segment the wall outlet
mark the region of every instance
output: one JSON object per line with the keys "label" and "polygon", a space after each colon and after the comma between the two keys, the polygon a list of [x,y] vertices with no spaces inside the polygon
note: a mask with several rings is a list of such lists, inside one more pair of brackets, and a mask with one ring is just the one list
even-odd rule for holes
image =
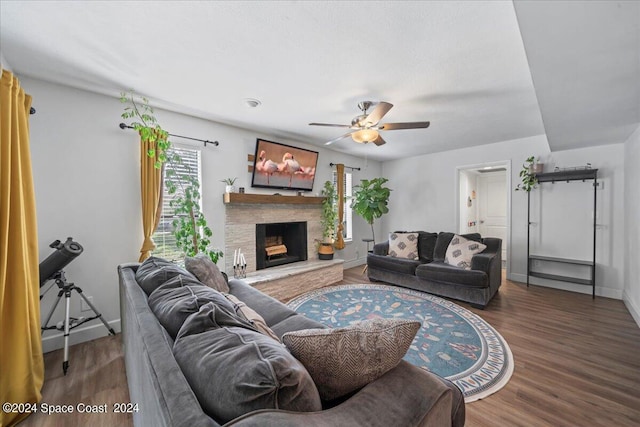
{"label": "wall outlet", "polygon": [[[81,298],[80,302],[81,304],[81,311],[83,312],[90,311],[92,310],[90,306],[86,303],[84,299]],[[93,297],[91,296],[86,296],[86,297],[93,305]]]}

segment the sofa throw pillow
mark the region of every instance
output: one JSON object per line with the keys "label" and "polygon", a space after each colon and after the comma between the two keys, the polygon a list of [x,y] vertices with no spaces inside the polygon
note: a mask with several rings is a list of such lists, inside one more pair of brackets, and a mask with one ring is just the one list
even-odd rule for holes
{"label": "sofa throw pillow", "polygon": [[418,260],[418,233],[408,233],[394,232],[389,234],[389,248],[388,255],[397,258],[404,258],[412,260]]}
{"label": "sofa throw pillow", "polygon": [[237,313],[243,317],[257,329],[261,333],[274,339],[279,342],[280,342],[279,338],[267,324],[262,316],[243,302],[233,295],[229,294],[223,294],[234,306]]}
{"label": "sofa throw pillow", "polygon": [[[149,296],[148,304],[160,323],[167,331],[174,340],[181,327],[190,315],[199,311],[202,306],[208,303],[212,303],[216,305],[215,317],[217,322],[224,326],[235,326],[258,330],[255,326],[243,316],[237,314],[235,307],[223,294],[199,283],[195,278],[190,282],[181,277],[175,277],[158,288]],[[177,286],[179,281],[183,282],[181,286]]]}
{"label": "sofa throw pillow", "polygon": [[321,398],[328,401],[335,399],[357,390],[380,377],[399,363],[408,349],[421,325],[420,322],[400,319],[383,319],[380,318],[362,321],[344,328],[330,329],[309,329],[285,333],[281,339],[295,357],[306,367],[318,388]]}
{"label": "sofa throw pillow", "polygon": [[304,366],[290,354],[282,344],[258,332],[236,327],[219,327],[212,312],[215,308],[213,304],[207,304],[198,312],[189,317],[181,329],[174,344],[173,350],[176,360],[199,401],[204,411],[221,424],[223,424],[249,412],[262,409],[278,409],[299,412],[321,411],[322,407],[316,386]]}
{"label": "sofa throw pillow", "polygon": [[450,242],[446,252],[444,262],[448,264],[469,270],[471,269],[471,262],[474,255],[483,251],[487,246],[483,244],[472,240],[469,240],[459,235],[454,235]]}
{"label": "sofa throw pillow", "polygon": [[147,295],[150,295],[155,289],[169,280],[177,276],[182,276],[196,280],[196,277],[183,268],[174,263],[164,259],[156,257],[148,257],[137,269],[135,277],[137,282]]}
{"label": "sofa throw pillow", "polygon": [[229,293],[229,285],[216,264],[207,256],[203,254],[201,254],[194,257],[185,257],[185,265],[186,269],[200,280],[204,284],[220,292]]}

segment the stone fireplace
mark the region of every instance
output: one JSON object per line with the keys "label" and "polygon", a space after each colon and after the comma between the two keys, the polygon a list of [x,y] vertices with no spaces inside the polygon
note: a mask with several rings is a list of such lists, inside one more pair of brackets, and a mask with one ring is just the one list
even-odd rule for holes
{"label": "stone fireplace", "polygon": [[[322,234],[321,221],[321,198],[313,197],[234,194],[225,199],[225,237],[224,260],[226,272],[233,272],[233,251],[240,248],[245,255],[248,273],[254,272],[258,269],[256,237],[257,239],[256,224],[306,223],[306,230],[297,230],[297,234],[303,234],[307,243],[305,248],[306,254],[297,254],[302,260],[311,260],[317,258],[313,239],[321,238]],[[280,257],[272,255],[271,260],[275,262]],[[284,243],[289,253],[291,243]]]}
{"label": "stone fireplace", "polygon": [[256,224],[256,270],[307,260],[308,256],[307,251],[307,223],[302,221],[291,222]]}

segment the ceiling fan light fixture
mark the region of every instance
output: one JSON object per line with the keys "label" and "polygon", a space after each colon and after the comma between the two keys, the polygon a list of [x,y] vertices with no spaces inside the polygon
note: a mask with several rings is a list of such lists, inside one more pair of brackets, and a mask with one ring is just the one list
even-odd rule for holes
{"label": "ceiling fan light fixture", "polygon": [[379,135],[377,130],[373,129],[361,129],[351,134],[352,138],[355,142],[362,143],[366,143],[371,142],[377,139]]}

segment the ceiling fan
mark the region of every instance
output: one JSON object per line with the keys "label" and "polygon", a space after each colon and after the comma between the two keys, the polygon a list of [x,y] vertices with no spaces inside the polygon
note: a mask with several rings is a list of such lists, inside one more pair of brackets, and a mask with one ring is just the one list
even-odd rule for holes
{"label": "ceiling fan", "polygon": [[316,126],[321,126],[351,128],[351,131],[339,137],[325,143],[326,146],[350,136],[355,142],[364,143],[372,142],[378,146],[386,143],[378,131],[409,129],[424,128],[429,127],[430,121],[418,122],[390,123],[378,124],[383,117],[393,106],[393,104],[382,101],[376,104],[371,114],[366,112],[375,104],[370,101],[363,101],[358,103],[358,107],[363,113],[355,117],[352,121],[350,125],[319,123],[309,123],[309,125]]}

